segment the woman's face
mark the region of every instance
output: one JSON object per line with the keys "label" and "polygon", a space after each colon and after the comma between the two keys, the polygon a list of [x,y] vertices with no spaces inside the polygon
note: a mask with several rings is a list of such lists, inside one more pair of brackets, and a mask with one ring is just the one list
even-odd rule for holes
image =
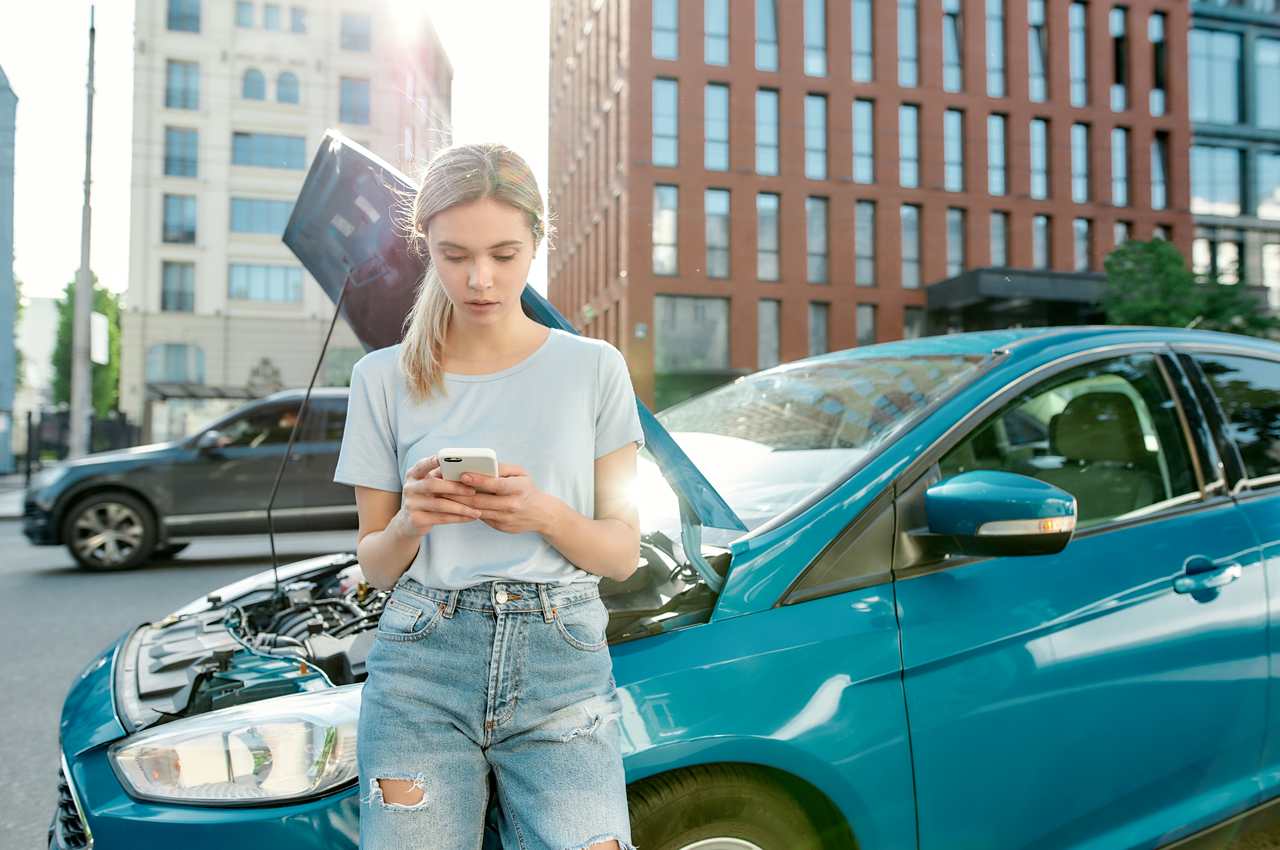
{"label": "woman's face", "polygon": [[[501,324],[520,309],[520,298],[534,254],[533,236],[525,213],[508,204],[488,197],[441,211],[431,218],[428,229],[428,246],[431,259],[453,304],[455,319],[467,323],[486,325]],[[487,307],[475,302],[489,302]]]}

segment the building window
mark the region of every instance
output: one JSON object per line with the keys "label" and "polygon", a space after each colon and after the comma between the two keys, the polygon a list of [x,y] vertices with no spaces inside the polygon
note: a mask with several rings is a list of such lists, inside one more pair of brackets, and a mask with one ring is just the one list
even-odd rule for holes
{"label": "building window", "polygon": [[277,101],[281,103],[296,104],[300,103],[300,91],[298,78],[294,73],[286,71],[279,75],[277,81]]}
{"label": "building window", "polygon": [[777,175],[779,170],[779,93],[775,90],[761,89],[756,92],[756,173],[763,175]]}
{"label": "building window", "polygon": [[827,72],[826,0],[804,0],[804,66],[805,74],[809,76],[825,76]]}
{"label": "building window", "polygon": [[196,197],[189,195],[174,195],[166,194],[163,198],[163,217],[162,240],[167,243],[194,243],[196,239]]}
{"label": "building window", "polygon": [[1113,78],[1110,93],[1111,111],[1120,112],[1128,108],[1128,71],[1129,51],[1127,27],[1127,9],[1123,7],[1114,7],[1109,13],[1109,25],[1112,44]]}
{"label": "building window", "polygon": [[199,63],[168,60],[166,66],[165,106],[169,108],[194,110],[199,108]]}
{"label": "building window", "polygon": [[1148,35],[1152,48],[1152,58],[1153,66],[1152,87],[1149,97],[1149,112],[1154,117],[1164,116],[1167,104],[1168,56],[1166,37],[1167,16],[1163,12],[1154,12],[1150,17],[1148,23]]}
{"label": "building window", "polygon": [[287,303],[301,302],[302,296],[302,270],[294,266],[232,263],[229,267],[229,282],[228,297],[233,300]]}
{"label": "building window", "polygon": [[709,84],[705,87],[704,98],[704,167],[709,170],[726,171],[729,167],[729,86],[721,84]]}
{"label": "building window", "polygon": [[1280,309],[1280,243],[1263,243],[1261,252],[1262,264],[1262,283],[1268,290],[1270,306],[1274,309]]}
{"label": "building window", "polygon": [[306,33],[307,29],[306,22],[306,9],[298,6],[294,6],[290,8],[291,18],[291,32],[299,34]]}
{"label": "building window", "polygon": [[1090,129],[1087,124],[1076,123],[1071,126],[1071,191],[1073,203],[1086,203],[1089,199],[1089,183]]}
{"label": "building window", "polygon": [[1241,67],[1241,36],[1232,33],[1198,29],[1192,29],[1189,42],[1190,108],[1192,121],[1231,124],[1238,123],[1240,118]]}
{"label": "building window", "polygon": [[279,31],[281,27],[280,10],[278,5],[269,3],[264,5],[263,10],[263,26],[265,30],[274,31]]}
{"label": "building window", "polygon": [[874,40],[872,0],[851,0],[852,80],[859,82],[870,82],[873,78]]}
{"label": "building window", "polygon": [[730,191],[723,189],[707,189],[704,195],[705,215],[706,257],[707,277],[712,278],[726,279],[730,277]]}
{"label": "building window", "polygon": [[1213,276],[1218,283],[1232,285],[1239,283],[1242,264],[1242,235],[1238,230],[1227,228],[1198,228],[1192,247],[1192,267],[1195,274],[1203,276]]}
{"label": "building window", "polygon": [[904,308],[903,339],[916,339],[927,335],[926,318],[925,308],[908,306]]}
{"label": "building window", "polygon": [[875,183],[875,151],[874,102],[867,100],[855,100],[853,104],[853,155],[852,174],[854,183],[867,184]]}
{"label": "building window", "polygon": [[1088,104],[1088,50],[1087,5],[1082,2],[1072,2],[1069,7],[1069,24],[1070,102],[1072,106],[1081,107]]}
{"label": "building window", "polygon": [[1133,227],[1132,222],[1124,221],[1116,221],[1113,226],[1113,241],[1116,248],[1120,247],[1131,239]]}
{"label": "building window", "polygon": [[920,207],[912,205],[903,205],[901,209],[901,231],[902,255],[901,284],[904,289],[916,289],[920,287],[921,279],[920,246]]}
{"label": "building window", "polygon": [[1008,266],[1008,244],[1009,214],[1005,212],[993,212],[990,216],[990,255],[989,262],[991,266],[999,268]]}
{"label": "building window", "polygon": [[827,106],[826,97],[822,95],[805,95],[805,176],[809,179],[821,180],[827,177]]}
{"label": "building window", "polygon": [[959,92],[963,90],[963,34],[961,0],[942,0],[943,18],[943,87],[946,92]]}
{"label": "building window", "polygon": [[654,371],[659,374],[698,371],[722,371],[729,368],[729,345],[728,298],[657,295],[654,299]]}
{"label": "building window", "polygon": [[1280,39],[1258,38],[1254,45],[1254,58],[1256,82],[1255,106],[1256,112],[1255,124],[1260,127],[1271,129],[1280,129],[1280,96],[1276,96],[1280,89]]}
{"label": "building window", "polygon": [[371,51],[371,16],[364,14],[342,13],[340,21],[340,48],[348,50],[366,52]]}
{"label": "building window", "polygon": [[913,105],[905,104],[899,107],[899,146],[900,168],[900,186],[908,188],[919,187],[919,135],[918,122],[919,108]]}
{"label": "building window", "polygon": [[764,71],[776,71],[778,67],[778,30],[776,0],[756,0],[756,26],[755,59],[756,69]]}
{"label": "building window", "polygon": [[724,66],[729,65],[729,0],[704,0],[704,60],[706,64]]}
{"label": "building window", "polygon": [[1257,153],[1256,199],[1257,197],[1256,213],[1259,218],[1271,220],[1280,220],[1280,151],[1261,151]]}
{"label": "building window", "polygon": [[807,283],[829,283],[828,265],[828,199],[821,197],[807,197],[806,202],[806,221]]}
{"label": "building window", "polygon": [[252,28],[254,25],[254,5],[252,0],[237,0],[235,10],[236,26],[242,28]]}
{"label": "building window", "polygon": [[203,350],[198,346],[182,343],[163,343],[150,346],[147,350],[146,380],[150,382],[194,383],[203,384],[205,380],[205,363]]}
{"label": "building window", "polygon": [[1129,162],[1129,131],[1125,128],[1113,128],[1111,135],[1112,146],[1111,168],[1112,204],[1116,206],[1129,206],[1129,188],[1128,184]]}
{"label": "building window", "polygon": [[1171,227],[1167,225],[1158,224],[1153,227],[1152,236],[1153,239],[1160,239],[1166,241],[1172,241],[1171,232]]}
{"label": "building window", "polygon": [[1167,186],[1168,176],[1167,166],[1168,162],[1168,136],[1166,132],[1158,131],[1154,136],[1151,147],[1151,205],[1153,210],[1162,210],[1167,208],[1168,202]]}
{"label": "building window", "polygon": [[370,124],[370,83],[368,79],[340,78],[340,110],[339,121],[343,123],[365,125]]}
{"label": "building window", "polygon": [[964,209],[950,208],[947,212],[947,277],[954,277],[964,272],[965,262],[966,216]]}
{"label": "building window", "polygon": [[165,134],[164,174],[170,176],[197,177],[198,131],[193,129],[166,127]]}
{"label": "building window", "polygon": [[905,87],[914,87],[918,85],[919,68],[918,45],[918,15],[917,0],[897,0],[898,20],[898,75],[899,85]]}
{"label": "building window", "polygon": [[988,117],[988,190],[991,195],[1000,196],[1007,194],[1007,144],[1006,133],[1007,119],[1005,115],[993,114]]}
{"label": "building window", "polygon": [[762,299],[757,302],[757,350],[757,369],[767,369],[780,363],[780,316],[781,302],[774,299]]}
{"label": "building window", "polygon": [[652,231],[652,270],[654,275],[671,276],[676,275],[678,271],[677,240],[678,236],[677,220],[678,200],[678,190],[677,186],[658,184],[654,188]]}
{"label": "building window", "polygon": [[856,341],[859,346],[875,345],[877,338],[877,307],[873,304],[857,304],[856,309]]}
{"label": "building window", "polygon": [[987,94],[991,97],[1003,97],[1007,95],[1005,37],[1005,21],[1004,0],[986,0],[986,44]]}
{"label": "building window", "polygon": [[1033,268],[1045,269],[1049,268],[1051,263],[1051,236],[1050,232],[1051,226],[1050,217],[1046,215],[1034,215],[1032,223],[1032,240]]}
{"label": "building window", "polygon": [[944,114],[944,187],[946,191],[959,192],[964,190],[964,114],[961,110],[947,109]]}
{"label": "building window", "polygon": [[829,304],[822,302],[810,302],[809,307],[809,357],[827,353],[829,349]]}
{"label": "building window", "polygon": [[306,152],[305,137],[262,133],[232,132],[232,164],[242,165],[300,170],[304,169],[306,164]]}
{"label": "building window", "polygon": [[1242,152],[1237,148],[1194,145],[1191,149],[1190,165],[1191,171],[1191,212],[1199,214],[1234,217],[1241,215],[1241,168]]}
{"label": "building window", "polygon": [[1030,193],[1032,198],[1039,199],[1046,199],[1049,195],[1048,144],[1049,129],[1047,119],[1033,119],[1030,123],[1030,136],[1031,170]]}
{"label": "building window", "polygon": [[674,60],[678,58],[678,0],[652,0],[652,56],[657,59]]}
{"label": "building window", "polygon": [[1043,102],[1047,100],[1048,88],[1048,36],[1045,12],[1045,0],[1028,0],[1028,24],[1029,98],[1034,102]]}
{"label": "building window", "polygon": [[676,166],[678,162],[678,86],[676,79],[656,78],[652,85],[652,154],[653,164],[657,166]]}
{"label": "building window", "polygon": [[194,312],[194,264],[189,262],[176,262],[164,261],[162,265],[162,277],[161,312]]}
{"label": "building window", "polygon": [[876,205],[874,201],[857,201],[855,205],[855,241],[854,245],[855,263],[855,285],[863,287],[875,287],[876,271]]}
{"label": "building window", "polygon": [[167,13],[167,27],[169,31],[200,32],[200,0],[168,0]]}
{"label": "building window", "polygon": [[294,206],[292,201],[232,197],[230,204],[230,228],[232,232],[279,236],[283,233]]}
{"label": "building window", "polygon": [[264,100],[266,96],[265,78],[261,71],[251,67],[245,71],[242,78],[242,98],[250,100]]}
{"label": "building window", "polygon": [[780,200],[779,195],[772,193],[759,193],[756,200],[757,212],[757,279],[764,281],[778,281],[780,276],[780,231],[779,212]]}
{"label": "building window", "polygon": [[1074,267],[1075,271],[1087,271],[1090,267],[1092,233],[1091,220],[1083,218],[1075,218],[1073,223]]}

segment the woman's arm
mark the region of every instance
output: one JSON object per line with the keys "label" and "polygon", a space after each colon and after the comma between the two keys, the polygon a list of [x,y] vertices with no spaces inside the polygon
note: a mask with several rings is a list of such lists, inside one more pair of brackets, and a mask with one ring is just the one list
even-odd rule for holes
{"label": "woman's arm", "polygon": [[632,489],[636,474],[637,447],[633,441],[618,449],[595,460],[595,519],[587,518],[555,496],[544,494],[548,505],[546,523],[539,531],[565,558],[583,570],[621,582],[631,576],[638,567],[640,534],[638,510],[633,500]]}

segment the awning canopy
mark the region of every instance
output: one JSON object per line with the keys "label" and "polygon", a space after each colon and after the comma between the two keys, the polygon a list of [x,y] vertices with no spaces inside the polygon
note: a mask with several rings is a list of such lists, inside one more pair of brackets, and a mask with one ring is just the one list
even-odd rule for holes
{"label": "awning canopy", "polygon": [[148,382],[145,386],[147,400],[194,399],[234,399],[241,400],[258,398],[260,395],[243,386],[221,386],[190,382]]}
{"label": "awning canopy", "polygon": [[1089,324],[1103,321],[1100,304],[1107,279],[1100,273],[994,268],[978,268],[927,286],[925,292],[931,332],[996,329],[1017,326],[1039,326]]}

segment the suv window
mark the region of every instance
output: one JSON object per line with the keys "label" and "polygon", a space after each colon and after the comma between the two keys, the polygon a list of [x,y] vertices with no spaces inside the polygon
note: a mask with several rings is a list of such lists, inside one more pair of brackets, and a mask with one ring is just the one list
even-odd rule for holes
{"label": "suv window", "polygon": [[1228,434],[1238,447],[1244,463],[1246,476],[1251,479],[1280,474],[1280,363],[1245,356],[1197,354],[1196,359],[1216,395],[1227,422]]}
{"label": "suv window", "polygon": [[943,478],[973,469],[996,469],[1028,475],[1059,487],[1076,496],[1079,528],[1148,513],[1167,503],[1200,492],[1170,392],[1153,355],[1137,355],[1078,366],[1053,377],[1014,399],[951,450],[939,461]]}
{"label": "suv window", "polygon": [[297,414],[298,404],[271,404],[256,408],[224,425],[221,429],[222,438],[218,444],[223,447],[257,447],[265,445],[287,444]]}

